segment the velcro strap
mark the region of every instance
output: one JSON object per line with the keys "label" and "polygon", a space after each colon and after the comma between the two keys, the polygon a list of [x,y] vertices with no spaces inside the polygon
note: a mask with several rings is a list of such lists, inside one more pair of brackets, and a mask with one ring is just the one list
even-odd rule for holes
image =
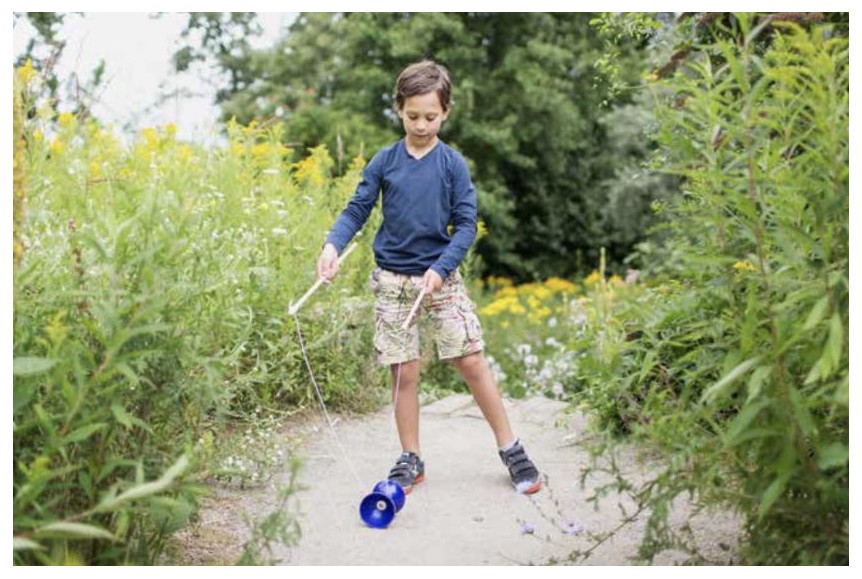
{"label": "velcro strap", "polygon": [[535,468],[530,462],[530,461],[525,459],[509,465],[509,469],[512,474],[519,474],[531,470]]}
{"label": "velcro strap", "polygon": [[390,476],[395,476],[403,474],[409,474],[412,466],[408,463],[397,463],[390,471]]}

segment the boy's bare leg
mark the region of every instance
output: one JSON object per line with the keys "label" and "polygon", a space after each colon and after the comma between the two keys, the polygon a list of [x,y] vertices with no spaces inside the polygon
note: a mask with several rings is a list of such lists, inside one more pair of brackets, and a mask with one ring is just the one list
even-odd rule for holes
{"label": "boy's bare leg", "polygon": [[392,383],[392,396],[395,407],[395,415],[399,436],[403,451],[409,451],[421,456],[419,441],[419,407],[418,386],[420,370],[420,363],[418,359],[403,363],[391,365]]}
{"label": "boy's bare leg", "polygon": [[453,364],[469,387],[474,398],[493,431],[498,448],[510,443],[515,439],[493,374],[482,352],[478,352],[463,357],[452,359]]}

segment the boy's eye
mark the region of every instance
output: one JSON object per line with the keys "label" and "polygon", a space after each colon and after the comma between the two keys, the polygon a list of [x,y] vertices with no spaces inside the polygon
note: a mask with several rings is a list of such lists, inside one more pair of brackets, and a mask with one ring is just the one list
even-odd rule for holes
{"label": "boy's eye", "polygon": [[[408,114],[407,116],[409,120],[414,121],[418,119],[420,115],[414,114]],[[426,116],[426,120],[429,122],[433,122],[436,119],[437,115],[429,115],[431,116]]]}

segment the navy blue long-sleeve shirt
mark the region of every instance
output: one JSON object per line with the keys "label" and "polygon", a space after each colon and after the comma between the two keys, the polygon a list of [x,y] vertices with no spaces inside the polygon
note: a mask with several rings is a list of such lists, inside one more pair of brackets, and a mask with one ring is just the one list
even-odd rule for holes
{"label": "navy blue long-sleeve shirt", "polygon": [[[367,165],[353,197],[336,221],[326,240],[335,246],[339,254],[366,222],[382,190],[383,221],[373,243],[375,259],[379,267],[393,272],[410,275],[423,275],[430,267],[445,280],[460,264],[476,237],[477,211],[475,190],[464,158],[456,151],[441,141],[420,160],[409,156],[403,139],[380,150]],[[453,227],[449,234],[450,223]]]}

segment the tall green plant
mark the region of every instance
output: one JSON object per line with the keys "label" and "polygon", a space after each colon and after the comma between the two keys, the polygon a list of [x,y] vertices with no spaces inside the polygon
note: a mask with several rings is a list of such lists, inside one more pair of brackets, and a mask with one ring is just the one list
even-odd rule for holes
{"label": "tall green plant", "polygon": [[[94,121],[45,110],[26,122],[20,110],[15,111],[18,120],[16,194],[27,192],[27,212],[17,211],[15,237],[20,244],[14,274],[13,509],[16,563],[155,563],[171,534],[187,522],[196,507],[201,481],[218,469],[216,454],[204,447],[224,438],[227,421],[289,411],[316,402],[286,307],[315,281],[314,264],[326,232],[357,182],[363,161],[356,159],[342,179],[332,178],[330,156],[323,147],[297,163],[281,142],[279,129],[230,125],[228,145],[209,150],[176,141],[174,126],[146,129],[126,147]],[[372,361],[368,303],[363,297],[373,253],[367,247],[356,251],[330,292],[321,290],[300,314],[312,362],[330,407],[376,402],[376,367]]]}
{"label": "tall green plant", "polygon": [[662,155],[656,167],[683,179],[682,195],[670,205],[665,256],[672,256],[670,272],[678,278],[672,291],[655,291],[638,317],[640,340],[610,344],[612,369],[595,373],[607,380],[592,393],[604,402],[603,417],[625,430],[637,432],[659,444],[670,456],[668,468],[641,490],[638,499],[654,509],[643,555],[651,556],[667,537],[666,512],[674,496],[694,491],[706,505],[719,503],[742,513],[748,535],[743,554],[749,562],[780,564],[838,564],[849,561],[849,244],[849,64],[847,39],[832,35],[829,27],[802,28],[737,14],[732,29],[717,28],[672,77],[654,84]]}

